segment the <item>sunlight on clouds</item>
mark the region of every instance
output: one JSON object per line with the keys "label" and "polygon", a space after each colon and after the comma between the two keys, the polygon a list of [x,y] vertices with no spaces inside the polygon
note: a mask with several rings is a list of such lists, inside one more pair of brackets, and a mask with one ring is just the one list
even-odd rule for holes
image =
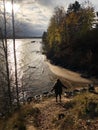
{"label": "sunlight on clouds", "polygon": [[30,5],[32,4],[28,5],[23,5],[23,8],[21,10],[23,17],[25,15],[24,19],[23,20],[27,22],[29,22],[36,25],[38,23],[42,23],[46,24],[48,21],[51,15],[52,14],[50,10],[49,10],[45,7],[43,7],[40,5],[36,3],[34,4]]}
{"label": "sunlight on clouds", "polygon": [[[12,6],[11,2],[6,2],[5,6],[6,10],[6,12],[11,13],[12,11]],[[14,13],[15,13],[19,11],[19,4],[15,4],[13,5]]]}

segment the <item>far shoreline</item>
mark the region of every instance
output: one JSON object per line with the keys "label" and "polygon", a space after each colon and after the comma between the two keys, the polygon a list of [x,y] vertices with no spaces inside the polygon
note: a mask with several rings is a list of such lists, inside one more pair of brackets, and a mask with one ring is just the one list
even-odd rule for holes
{"label": "far shoreline", "polygon": [[[42,37],[15,37],[15,39],[42,39]],[[7,39],[13,39],[13,37],[7,37]],[[0,37],[0,39],[1,39],[1,38]],[[3,37],[3,39],[4,39],[4,38]]]}

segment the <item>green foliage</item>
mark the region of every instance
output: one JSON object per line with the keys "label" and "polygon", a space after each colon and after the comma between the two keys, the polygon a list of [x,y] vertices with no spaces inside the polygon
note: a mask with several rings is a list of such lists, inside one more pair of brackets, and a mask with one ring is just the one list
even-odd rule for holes
{"label": "green foliage", "polygon": [[42,38],[43,43],[47,43],[47,32],[44,32]]}
{"label": "green foliage", "polygon": [[[76,52],[74,53],[73,53],[73,59],[75,60],[74,58],[77,58],[77,64],[79,65],[80,69],[84,69],[85,68],[89,75],[97,75],[98,71],[97,64],[98,66],[98,52],[97,54],[98,50],[98,38],[97,40],[98,29],[93,29],[93,30],[86,32],[88,33],[82,36],[78,39],[76,41],[73,46],[73,52]],[[75,64],[74,62],[73,64]],[[77,54],[79,55],[76,55]]]}
{"label": "green foliage", "polygon": [[70,4],[68,8],[68,12],[67,10],[68,14],[70,12],[75,12],[79,11],[81,6],[78,1],[74,1],[76,2],[74,4]]}
{"label": "green foliage", "polygon": [[85,93],[87,94],[79,95],[78,96],[74,98],[74,102],[76,103],[76,107],[73,108],[73,112],[76,112],[77,113],[77,117],[80,119],[90,119],[98,117],[98,103],[97,96],[93,94]]}

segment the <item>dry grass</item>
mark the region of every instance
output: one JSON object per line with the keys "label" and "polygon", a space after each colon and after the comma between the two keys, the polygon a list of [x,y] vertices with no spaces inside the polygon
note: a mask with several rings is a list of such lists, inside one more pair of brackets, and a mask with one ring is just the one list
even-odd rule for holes
{"label": "dry grass", "polygon": [[79,95],[74,98],[73,99],[73,100],[66,103],[65,105],[66,111],[66,115],[65,117],[58,126],[58,130],[72,130],[70,129],[77,130],[97,130],[98,128],[98,126],[96,122],[98,122],[98,99],[97,95],[90,93],[84,93],[86,94]]}
{"label": "dry grass", "polygon": [[[38,103],[34,103],[28,104],[22,107],[21,107],[20,111],[16,112],[10,117],[6,120],[0,121],[0,130],[47,130],[72,130],[70,129],[77,130],[97,130],[98,128],[97,123],[98,125],[98,96],[95,94],[90,93],[86,92],[86,93],[78,95],[70,99],[64,98],[63,96],[62,101],[62,103],[57,103],[55,102],[55,98],[52,97],[44,99],[44,100]],[[58,117],[61,115],[63,115],[63,117]],[[88,127],[91,126],[90,128]],[[95,127],[96,125],[96,129]],[[93,106],[94,105],[96,106]]]}
{"label": "dry grass", "polygon": [[37,126],[36,121],[37,123],[36,118],[39,113],[40,112],[38,108],[34,107],[33,106],[29,104],[30,105],[26,105],[20,108],[20,110],[16,112],[11,116],[7,119],[2,119],[2,121],[0,123],[0,130],[26,130],[29,122],[29,120],[32,116],[32,122],[33,126]]}

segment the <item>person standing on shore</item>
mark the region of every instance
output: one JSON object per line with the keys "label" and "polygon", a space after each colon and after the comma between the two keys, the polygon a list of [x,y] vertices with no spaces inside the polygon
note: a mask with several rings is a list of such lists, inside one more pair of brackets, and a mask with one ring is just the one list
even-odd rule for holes
{"label": "person standing on shore", "polygon": [[57,103],[58,101],[58,96],[59,98],[60,103],[61,101],[62,89],[63,88],[67,89],[67,87],[63,85],[61,81],[58,79],[57,80],[57,81],[53,87],[51,91],[51,92],[54,91],[55,91],[56,101]]}

